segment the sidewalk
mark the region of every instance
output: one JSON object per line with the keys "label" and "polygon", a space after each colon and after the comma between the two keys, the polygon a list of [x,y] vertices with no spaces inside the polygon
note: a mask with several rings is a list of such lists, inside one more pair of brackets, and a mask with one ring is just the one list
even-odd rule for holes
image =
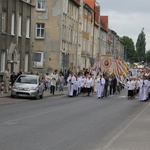
{"label": "sidewalk", "polygon": [[150,102],[148,101],[143,103],[145,103],[145,106],[142,111],[133,118],[125,127],[110,140],[102,149],[103,150],[150,150],[150,114]]}

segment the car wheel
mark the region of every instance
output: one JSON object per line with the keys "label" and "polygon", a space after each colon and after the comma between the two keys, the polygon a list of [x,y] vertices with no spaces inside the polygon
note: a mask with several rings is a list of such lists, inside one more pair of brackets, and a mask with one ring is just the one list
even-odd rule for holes
{"label": "car wheel", "polygon": [[39,97],[39,92],[37,92],[35,99],[37,100]]}
{"label": "car wheel", "polygon": [[40,97],[42,100],[43,96],[44,91],[42,91],[42,95],[41,93]]}

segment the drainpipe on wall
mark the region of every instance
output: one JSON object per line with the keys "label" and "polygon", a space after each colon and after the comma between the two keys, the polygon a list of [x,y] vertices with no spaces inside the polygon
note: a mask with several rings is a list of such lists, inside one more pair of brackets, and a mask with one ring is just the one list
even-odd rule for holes
{"label": "drainpipe on wall", "polygon": [[76,66],[75,64],[76,68],[76,73],[78,70],[78,51],[79,37],[79,23],[80,25],[79,20],[80,6],[78,9],[78,14],[77,27],[77,37],[76,50]]}
{"label": "drainpipe on wall", "polygon": [[30,24],[31,22],[30,29],[30,34],[31,32],[30,37],[30,50],[28,64],[28,69],[31,73],[33,70],[33,56],[34,42],[34,21],[31,21],[34,19],[35,11],[35,5],[36,7],[35,1],[32,1],[31,13],[30,17],[31,15],[31,17],[30,21],[31,19]]}

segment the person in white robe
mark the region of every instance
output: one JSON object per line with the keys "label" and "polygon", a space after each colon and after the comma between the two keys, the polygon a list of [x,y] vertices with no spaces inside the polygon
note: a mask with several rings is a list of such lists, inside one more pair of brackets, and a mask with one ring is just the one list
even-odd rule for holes
{"label": "person in white robe", "polygon": [[103,94],[104,90],[105,80],[101,74],[100,77],[96,80],[98,80],[98,86],[97,90],[98,88],[97,97],[100,98],[98,99],[103,98]]}
{"label": "person in white robe", "polygon": [[129,100],[130,97],[131,98],[133,98],[133,94],[134,84],[131,78],[129,78],[129,81],[127,83],[128,95],[127,94]]}
{"label": "person in white robe", "polygon": [[86,79],[84,75],[83,74],[81,81],[81,92],[83,96],[86,92]]}
{"label": "person in white robe", "polygon": [[86,84],[85,87],[86,85],[86,90],[87,94],[84,96],[90,96],[92,85],[93,81],[89,74],[88,73],[86,80]]}
{"label": "person in white robe", "polygon": [[148,78],[148,101],[150,98],[150,75]]}
{"label": "person in white robe", "polygon": [[51,82],[51,86],[50,93],[52,93],[54,96],[56,88],[56,83],[58,79],[57,75],[56,75],[52,73],[50,77],[52,78],[50,78]]}
{"label": "person in white robe", "polygon": [[68,95],[69,97],[73,97],[74,85],[74,81],[75,83],[76,79],[73,73],[71,71],[71,73],[67,79],[67,81],[68,85],[67,83],[68,91]]}
{"label": "person in white robe", "polygon": [[139,82],[140,82],[139,78],[136,78],[135,83],[136,81],[135,86],[136,94],[140,93],[139,92]]}
{"label": "person in white robe", "polygon": [[149,84],[148,80],[145,80],[147,79],[143,76],[144,77],[140,80],[139,85],[140,89],[139,90],[139,101],[146,101],[148,97],[148,90],[147,90],[149,85],[148,82]]}
{"label": "person in white robe", "polygon": [[76,76],[75,75],[76,80],[74,82],[74,87],[73,96],[77,96],[78,94],[78,83],[79,85],[78,81],[78,77]]}
{"label": "person in white robe", "polygon": [[45,74],[46,86],[46,90],[49,90],[51,86],[51,78],[49,73],[48,72]]}
{"label": "person in white robe", "polygon": [[97,93],[98,89],[97,90],[98,86],[98,77],[96,75],[94,82],[94,92]]}
{"label": "person in white robe", "polygon": [[136,93],[136,77],[133,77],[132,81],[133,87],[133,99],[135,97]]}
{"label": "person in white robe", "polygon": [[147,99],[145,100],[148,100],[149,94],[149,83],[148,76],[145,77],[146,86],[147,84],[146,89]]}
{"label": "person in white robe", "polygon": [[10,76],[9,69],[6,69],[3,75],[4,87],[4,92],[7,93],[8,93],[9,89],[9,84]]}
{"label": "person in white robe", "polygon": [[82,80],[82,76],[80,74],[78,77],[78,94],[82,93],[81,92]]}

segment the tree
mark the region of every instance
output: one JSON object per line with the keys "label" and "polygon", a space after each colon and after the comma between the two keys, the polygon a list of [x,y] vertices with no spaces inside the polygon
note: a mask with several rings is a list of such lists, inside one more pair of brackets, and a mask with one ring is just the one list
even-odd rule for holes
{"label": "tree", "polygon": [[146,41],[145,37],[144,28],[140,31],[142,32],[138,35],[138,38],[136,44],[136,49],[139,62],[140,61],[144,61],[146,48]]}
{"label": "tree", "polygon": [[150,64],[150,51],[149,49],[146,53],[146,61],[149,66]]}
{"label": "tree", "polygon": [[123,36],[122,39],[122,40],[124,44],[125,53],[124,51],[125,55],[124,53],[125,56],[125,61],[133,62],[136,61],[137,55],[134,44],[133,40],[127,36]]}

